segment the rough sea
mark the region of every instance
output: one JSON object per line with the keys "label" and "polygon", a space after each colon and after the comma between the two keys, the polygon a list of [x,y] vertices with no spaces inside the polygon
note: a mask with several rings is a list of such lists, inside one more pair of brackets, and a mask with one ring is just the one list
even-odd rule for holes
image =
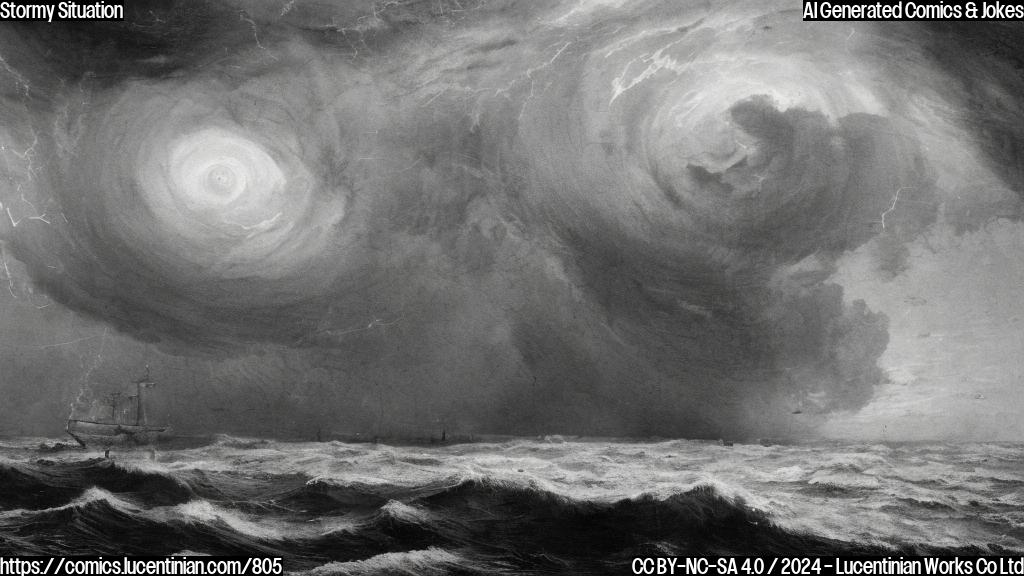
{"label": "rough sea", "polygon": [[98,452],[75,449],[47,452],[54,439],[26,438],[0,440],[0,555],[234,555],[283,557],[285,571],[314,574],[627,574],[635,556],[794,554],[811,555],[1020,554],[1024,549],[1024,444],[879,444],[725,445],[698,441],[630,442],[554,438],[427,446],[398,446],[339,442],[293,443],[219,436],[196,448],[112,453],[109,461]]}

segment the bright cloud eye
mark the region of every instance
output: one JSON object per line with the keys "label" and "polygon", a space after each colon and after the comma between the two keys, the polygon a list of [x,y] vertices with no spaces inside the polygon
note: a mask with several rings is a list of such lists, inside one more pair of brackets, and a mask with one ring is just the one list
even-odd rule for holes
{"label": "bright cloud eye", "polygon": [[166,174],[159,175],[169,180],[168,193],[193,210],[200,211],[214,209],[221,211],[217,216],[228,217],[272,204],[285,184],[285,176],[276,160],[257,143],[241,135],[226,130],[209,128],[181,136],[171,147],[166,166]]}
{"label": "bright cloud eye", "polygon": [[[79,157],[80,172],[89,175],[88,192],[71,196],[71,202],[81,200],[80,211],[96,211],[95,219],[104,223],[95,229],[109,242],[122,245],[124,253],[143,261],[157,260],[162,264],[153,272],[160,285],[172,286],[187,298],[204,289],[203,282],[216,282],[233,289],[233,283],[258,278],[268,283],[267,298],[275,303],[304,291],[276,288],[321,274],[324,279],[334,276],[336,268],[321,267],[323,247],[346,212],[347,190],[343,184],[324,181],[322,167],[316,160],[326,153],[315,141],[300,145],[296,134],[309,132],[302,126],[281,122],[269,127],[259,121],[269,113],[264,107],[258,116],[240,108],[234,91],[223,92],[200,83],[172,87],[128,83],[106,113],[126,119],[123,123],[95,122],[88,136],[98,141],[123,143],[121,154],[109,154],[97,146]],[[246,287],[247,294],[258,299],[261,295]]]}
{"label": "bright cloud eye", "polygon": [[230,192],[235,188],[236,182],[235,174],[229,166],[219,165],[210,169],[207,175],[207,190],[214,194],[226,194]]}

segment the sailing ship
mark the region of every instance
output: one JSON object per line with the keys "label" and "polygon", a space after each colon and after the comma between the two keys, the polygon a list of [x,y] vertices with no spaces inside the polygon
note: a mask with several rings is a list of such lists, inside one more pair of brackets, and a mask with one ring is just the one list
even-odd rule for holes
{"label": "sailing ship", "polygon": [[119,392],[108,395],[104,407],[110,406],[109,417],[105,414],[91,419],[68,418],[66,432],[84,448],[93,447],[103,448],[109,455],[109,448],[116,446],[140,446],[154,443],[160,436],[168,430],[168,426],[151,425],[147,423],[144,398],[144,391],[155,384],[149,377],[149,368],[147,367],[145,375],[134,382],[136,394],[127,396]]}

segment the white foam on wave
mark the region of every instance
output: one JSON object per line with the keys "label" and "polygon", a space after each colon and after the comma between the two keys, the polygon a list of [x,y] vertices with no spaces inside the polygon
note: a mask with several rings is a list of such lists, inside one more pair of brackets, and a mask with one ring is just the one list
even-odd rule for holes
{"label": "white foam on wave", "polygon": [[129,502],[101,488],[95,486],[85,489],[82,494],[69,502],[59,506],[37,510],[16,509],[0,512],[0,519],[8,519],[57,512],[70,509],[81,508],[93,503],[102,502],[121,512],[128,514],[138,513],[141,509]]}
{"label": "white foam on wave", "polygon": [[364,560],[329,563],[304,573],[313,576],[341,575],[348,576],[376,575],[383,574],[417,576],[439,576],[449,574],[455,569],[467,569],[475,564],[457,554],[440,548],[433,547],[422,550],[381,554]]}
{"label": "white foam on wave", "polygon": [[881,484],[880,480],[873,476],[849,472],[837,472],[817,471],[807,481],[808,484],[815,485],[829,485],[844,488],[878,488]]}
{"label": "white foam on wave", "polygon": [[237,532],[253,538],[265,540],[279,540],[285,536],[280,526],[273,522],[266,519],[255,520],[240,512],[221,507],[211,502],[199,499],[170,507],[158,507],[147,512],[153,519],[163,523],[183,522],[201,524],[220,523]]}
{"label": "white foam on wave", "polygon": [[397,501],[391,500],[381,507],[381,512],[388,517],[406,522],[418,524],[425,524],[431,521],[432,517],[429,511]]}
{"label": "white foam on wave", "polygon": [[803,480],[807,477],[807,473],[804,468],[798,465],[780,467],[768,475],[764,475],[767,481],[784,482],[798,482]]}

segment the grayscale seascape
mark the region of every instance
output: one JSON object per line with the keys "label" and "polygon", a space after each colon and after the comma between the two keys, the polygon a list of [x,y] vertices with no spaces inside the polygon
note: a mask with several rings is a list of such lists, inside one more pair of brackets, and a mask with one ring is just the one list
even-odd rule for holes
{"label": "grayscale seascape", "polygon": [[653,0],[127,0],[123,20],[0,21],[0,555],[230,555],[283,557],[287,570],[323,574],[622,574],[634,557],[712,555],[1024,555],[1024,28],[1020,22],[804,21],[800,2]]}

